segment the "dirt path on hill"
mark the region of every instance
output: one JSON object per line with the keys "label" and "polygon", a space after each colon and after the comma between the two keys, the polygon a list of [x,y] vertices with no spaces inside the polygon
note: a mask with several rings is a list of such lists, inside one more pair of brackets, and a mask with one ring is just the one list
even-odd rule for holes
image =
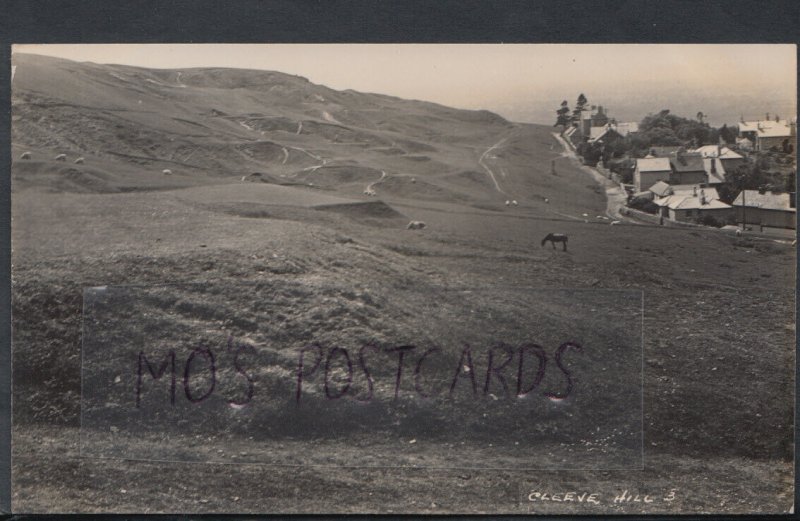
{"label": "dirt path on hill", "polygon": [[625,205],[627,201],[627,196],[624,190],[618,185],[601,174],[595,169],[585,165],[581,164],[576,153],[571,149],[563,138],[559,133],[553,133],[554,138],[561,144],[564,150],[562,156],[570,159],[576,163],[580,169],[588,174],[605,190],[607,201],[607,208],[606,213],[610,218],[636,224],[641,224],[636,221],[622,214],[621,210]]}
{"label": "dirt path on hill", "polygon": [[368,184],[365,189],[365,193],[372,196],[375,192],[374,187],[378,184],[383,183],[386,179],[388,177],[386,172],[382,170],[381,177],[376,181],[374,181]]}
{"label": "dirt path on hill", "polygon": [[485,169],[495,186],[496,190],[504,195],[509,196],[500,186],[493,171],[485,164],[484,160],[488,155],[491,151],[498,147],[508,139],[504,138],[487,149],[480,157],[478,161],[481,166]]}

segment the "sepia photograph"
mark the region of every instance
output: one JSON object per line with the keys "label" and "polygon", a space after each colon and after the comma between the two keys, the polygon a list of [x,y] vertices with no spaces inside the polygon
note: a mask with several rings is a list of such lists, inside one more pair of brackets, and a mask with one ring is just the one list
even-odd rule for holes
{"label": "sepia photograph", "polygon": [[794,513],[797,46],[784,44],[43,44],[13,44],[11,57],[12,505],[15,513],[528,514],[783,514]]}

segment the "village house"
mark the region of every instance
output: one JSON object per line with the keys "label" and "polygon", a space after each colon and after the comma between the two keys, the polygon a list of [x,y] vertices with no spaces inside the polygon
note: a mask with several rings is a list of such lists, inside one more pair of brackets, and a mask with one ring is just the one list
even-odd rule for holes
{"label": "village house", "polygon": [[753,149],[757,151],[767,151],[773,148],[781,149],[786,145],[790,144],[794,146],[796,131],[796,120],[781,120],[777,118],[771,119],[768,113],[765,120],[755,121],[741,121],[739,124],[739,137],[749,139],[753,144]]}
{"label": "village house", "polygon": [[719,145],[707,145],[696,149],[691,152],[698,153],[705,158],[717,158],[721,163],[724,169],[729,172],[733,171],[740,165],[745,164],[746,160],[745,157],[727,147]]}
{"label": "village house", "polygon": [[[658,214],[664,218],[679,222],[697,222],[708,216],[712,217],[719,222],[725,222],[734,216],[733,207],[719,200],[718,191],[712,187],[703,187],[696,185],[674,185],[665,190],[668,195],[657,199],[653,202],[659,207]],[[662,189],[664,187],[656,187]]]}
{"label": "village house", "polygon": [[738,223],[781,228],[796,229],[796,211],[794,200],[789,193],[776,193],[768,191],[762,193],[755,190],[743,190],[732,203],[736,211],[736,219]]}
{"label": "village house", "polygon": [[708,180],[708,176],[703,158],[698,154],[691,154],[680,150],[676,154],[669,157],[669,162],[672,172],[670,178],[670,184],[677,185],[684,185],[705,184]]}
{"label": "village house", "polygon": [[736,140],[736,145],[739,149],[744,151],[749,152],[753,151],[754,147],[754,143],[749,139],[745,137],[738,137]]}
{"label": "village house", "polygon": [[623,138],[624,137],[612,127],[607,125],[600,127],[591,127],[588,143],[609,143]]}
{"label": "village house", "polygon": [[608,143],[624,138],[632,133],[638,132],[638,124],[632,122],[618,123],[613,120],[604,125],[590,128],[589,143],[599,142]]}
{"label": "village house", "polygon": [[638,123],[634,122],[625,122],[619,123],[614,120],[612,120],[609,124],[612,128],[622,136],[625,137],[630,134],[637,133],[639,129]]}
{"label": "village house", "polygon": [[647,190],[656,183],[660,181],[668,181],[673,172],[668,158],[643,158],[636,160],[636,165],[634,171],[634,186],[636,192],[642,192]]}

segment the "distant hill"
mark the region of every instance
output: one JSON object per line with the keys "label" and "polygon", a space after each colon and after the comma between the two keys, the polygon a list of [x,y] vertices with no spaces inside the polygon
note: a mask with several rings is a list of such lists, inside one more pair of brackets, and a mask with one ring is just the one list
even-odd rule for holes
{"label": "distant hill", "polygon": [[[16,160],[23,151],[33,151],[33,161],[65,152],[70,160],[82,155],[88,167],[97,169],[91,183],[82,183],[81,191],[111,191],[191,185],[259,173],[255,181],[313,185],[360,194],[368,181],[377,181],[384,171],[390,176],[422,177],[433,183],[446,182],[448,175],[477,168],[477,158],[494,138],[516,127],[495,113],[454,109],[432,103],[350,91],[336,91],[298,76],[278,72],[219,68],[164,70],[78,62],[35,55],[15,54],[11,59],[16,68],[12,92],[12,143]],[[28,164],[20,187],[47,183],[61,172],[52,162],[37,169]],[[161,171],[169,168],[173,176],[164,180]],[[68,185],[49,185],[58,191]]]}

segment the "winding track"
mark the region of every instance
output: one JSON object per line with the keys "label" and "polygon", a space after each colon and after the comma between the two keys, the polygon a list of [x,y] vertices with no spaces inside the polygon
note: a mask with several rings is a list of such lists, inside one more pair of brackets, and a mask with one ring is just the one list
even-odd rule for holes
{"label": "winding track", "polygon": [[502,189],[499,184],[493,171],[488,166],[484,161],[490,152],[501,145],[501,144],[507,140],[507,138],[503,138],[495,144],[490,147],[485,151],[483,153],[479,159],[478,162],[486,171],[494,184],[496,190],[504,195],[508,196],[509,194]]}
{"label": "winding track", "polygon": [[606,178],[594,169],[585,165],[580,164],[580,161],[575,153],[568,145],[562,136],[555,131],[552,135],[563,147],[562,157],[566,157],[577,164],[580,169],[590,175],[605,191],[607,202],[607,207],[606,212],[607,216],[615,220],[619,220],[635,224],[641,224],[641,223],[624,215],[619,211],[625,206],[627,199],[625,192],[615,183]]}
{"label": "winding track", "polygon": [[366,192],[374,192],[374,186],[381,183],[385,181],[387,177],[388,177],[386,172],[382,170],[382,174],[380,178],[376,181],[374,181],[366,186],[365,191]]}

